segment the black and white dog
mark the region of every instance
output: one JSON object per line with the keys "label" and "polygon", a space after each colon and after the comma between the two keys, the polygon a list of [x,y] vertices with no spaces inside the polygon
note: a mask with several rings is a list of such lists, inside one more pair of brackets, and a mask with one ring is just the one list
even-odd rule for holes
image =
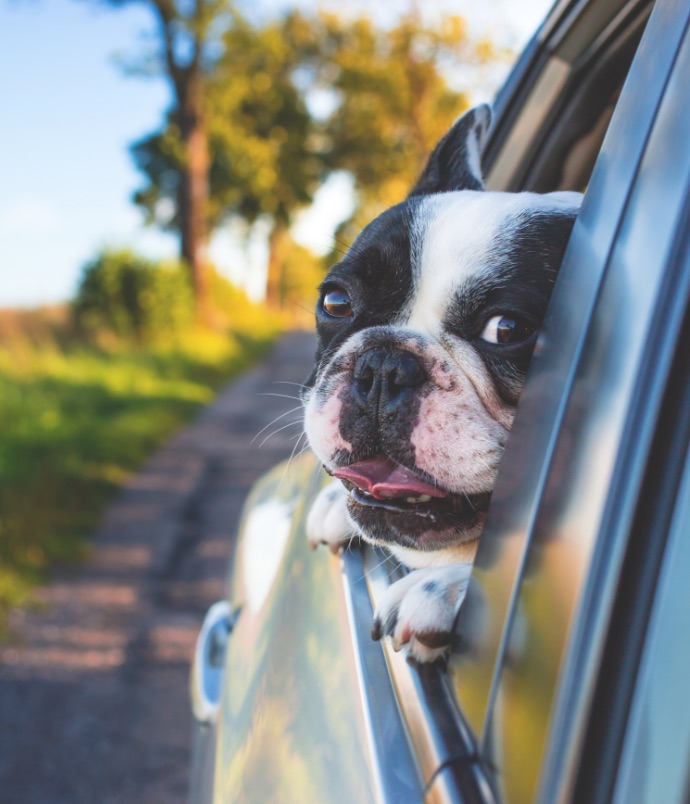
{"label": "black and white dog", "polygon": [[408,198],[370,223],[323,282],[317,310],[318,347],[317,364],[306,394],[305,425],[311,447],[335,481],[321,492],[310,513],[307,528],[311,544],[326,542],[335,549],[356,534],[372,544],[383,545],[413,571],[389,588],[375,615],[373,637],[389,636],[419,661],[433,661],[447,649],[454,620],[464,595],[500,461],[542,319],[581,199],[578,193],[560,192],[548,194],[484,192],[480,158],[491,120],[489,106],[480,106],[463,115],[437,146]]}

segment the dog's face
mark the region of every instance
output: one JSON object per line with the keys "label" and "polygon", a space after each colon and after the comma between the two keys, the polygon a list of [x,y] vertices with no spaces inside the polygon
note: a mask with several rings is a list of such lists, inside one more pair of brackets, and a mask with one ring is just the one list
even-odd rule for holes
{"label": "dog's face", "polygon": [[343,260],[325,278],[317,311],[319,349],[306,404],[306,428],[312,448],[328,470],[349,488],[348,514],[357,529],[369,541],[425,551],[439,550],[478,538],[537,334],[579,204],[579,195],[565,192],[547,195],[483,192],[478,160],[490,121],[487,106],[467,113],[438,145],[410,197],[366,226]]}

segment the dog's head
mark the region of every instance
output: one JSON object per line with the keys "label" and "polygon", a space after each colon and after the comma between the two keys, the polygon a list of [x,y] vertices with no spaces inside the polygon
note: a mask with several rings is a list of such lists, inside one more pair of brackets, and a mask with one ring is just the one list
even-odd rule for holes
{"label": "dog's head", "polygon": [[311,446],[327,470],[351,490],[347,511],[356,527],[367,540],[430,552],[478,538],[540,325],[580,202],[580,195],[483,192],[480,159],[490,122],[490,110],[484,105],[465,114],[437,146],[409,197],[371,222],[324,280],[317,308],[318,354],[306,401],[306,428]]}

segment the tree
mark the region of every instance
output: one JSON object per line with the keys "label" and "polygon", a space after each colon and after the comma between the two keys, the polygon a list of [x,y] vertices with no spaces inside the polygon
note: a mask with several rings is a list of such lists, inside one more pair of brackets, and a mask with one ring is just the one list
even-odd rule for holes
{"label": "tree", "polygon": [[350,241],[360,228],[384,209],[402,200],[414,183],[436,143],[468,105],[467,94],[451,87],[448,76],[460,66],[494,58],[486,43],[473,43],[468,37],[465,23],[460,17],[448,16],[437,26],[423,25],[416,14],[402,16],[390,29],[378,29],[369,18],[360,17],[346,23],[335,15],[323,15],[321,21],[319,63],[314,75],[314,85],[330,89],[336,101],[332,112],[323,122],[323,130],[330,143],[326,152],[327,170],[347,170],[354,176],[357,202],[352,218],[341,226],[339,237]]}
{"label": "tree", "polygon": [[[138,65],[138,69],[163,74],[169,81],[173,96],[173,104],[168,116],[168,125],[165,131],[135,145],[135,157],[146,172],[156,173],[170,184],[169,166],[174,163],[175,227],[179,232],[181,254],[189,268],[198,308],[203,311],[207,300],[206,265],[206,250],[208,239],[209,166],[208,119],[206,104],[206,87],[215,62],[219,33],[230,21],[232,10],[231,0],[108,0],[112,5],[119,6],[129,2],[138,2],[150,7],[156,21],[158,41],[155,52]],[[153,209],[156,194],[146,187],[140,195],[140,200]],[[147,147],[155,140],[158,151]]]}
{"label": "tree", "polygon": [[[357,228],[387,206],[401,200],[416,178],[433,146],[467,105],[466,95],[451,88],[446,74],[456,65],[489,57],[486,46],[470,43],[462,19],[448,16],[439,27],[423,26],[415,15],[402,17],[390,28],[378,29],[368,17],[345,19],[333,14],[303,15],[297,11],[262,24],[251,24],[234,8],[218,44],[213,74],[204,74],[203,126],[208,194],[203,209],[207,233],[229,218],[239,217],[251,224],[260,218],[270,220],[267,301],[276,306],[281,299],[281,276],[290,244],[288,233],[296,213],[310,203],[317,188],[333,171],[345,170],[354,174],[357,199],[356,213],[342,228],[342,239],[352,240]],[[148,182],[135,199],[146,208],[149,220],[171,228],[184,230],[185,170],[189,169],[179,113],[173,108],[163,130],[137,143],[132,152]],[[316,96],[327,101],[319,111]]]}
{"label": "tree", "polygon": [[[289,244],[288,231],[296,212],[311,202],[315,191],[325,176],[323,160],[315,144],[313,119],[293,77],[304,59],[293,34],[309,26],[309,21],[297,14],[261,25],[252,25],[235,10],[221,40],[222,53],[205,85],[205,126],[208,168],[208,198],[205,208],[207,231],[211,231],[229,218],[239,217],[251,224],[261,217],[270,221],[267,301],[276,307],[280,301],[281,271]],[[178,202],[184,166],[180,144],[180,132],[176,114],[170,113],[163,131],[145,138],[133,146],[134,160],[147,178],[147,185],[135,195],[135,200],[146,209],[148,221],[173,229],[181,227],[184,209]]]}
{"label": "tree", "polygon": [[295,12],[257,27],[239,19],[224,35],[224,54],[219,62],[211,92],[210,105],[213,110],[212,139],[218,157],[215,164],[220,190],[213,198],[222,216],[238,215],[251,223],[260,217],[270,220],[268,273],[266,299],[270,306],[279,306],[282,301],[282,271],[290,246],[289,229],[296,213],[312,202],[314,193],[327,174],[315,135],[315,122],[307,107],[306,100],[295,79],[304,61],[299,34],[310,30],[312,21]]}

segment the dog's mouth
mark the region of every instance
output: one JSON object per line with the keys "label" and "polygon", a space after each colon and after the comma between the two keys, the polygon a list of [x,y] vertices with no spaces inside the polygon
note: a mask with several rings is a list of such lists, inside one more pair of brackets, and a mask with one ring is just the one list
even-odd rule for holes
{"label": "dog's mouth", "polygon": [[427,519],[432,524],[440,518],[445,522],[448,515],[473,516],[487,509],[491,493],[478,494],[452,493],[427,480],[416,473],[384,456],[378,455],[329,472],[340,480],[351,493],[351,498],[357,505],[381,509],[393,513],[413,515]]}

